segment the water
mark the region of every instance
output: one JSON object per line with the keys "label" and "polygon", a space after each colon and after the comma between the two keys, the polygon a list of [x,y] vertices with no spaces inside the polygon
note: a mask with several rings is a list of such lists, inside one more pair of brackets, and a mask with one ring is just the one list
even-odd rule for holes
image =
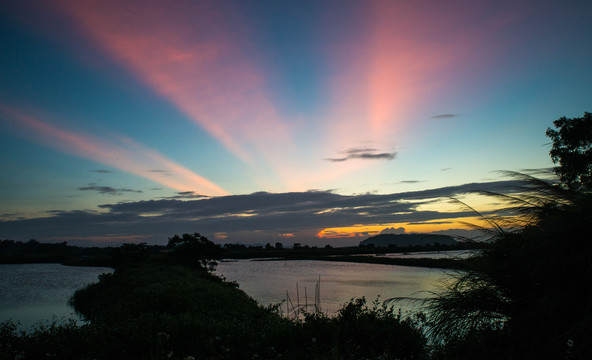
{"label": "water", "polygon": [[[422,298],[439,289],[438,285],[449,278],[449,272],[441,269],[371,264],[318,261],[265,261],[240,260],[229,262],[221,262],[215,271],[229,280],[238,282],[241,289],[263,305],[277,304],[285,300],[287,291],[295,306],[298,302],[296,288],[298,283],[300,304],[305,305],[305,290],[309,304],[314,304],[315,287],[320,278],[320,304],[324,313],[333,314],[351,299],[365,297],[370,303],[379,296],[381,300],[397,297],[413,297]],[[57,319],[79,319],[67,302],[74,291],[90,283],[96,282],[100,274],[113,271],[109,268],[87,267],[69,267],[57,264],[25,264],[21,265],[0,265],[0,321],[8,320],[19,321],[24,330],[39,321]],[[399,303],[404,311],[413,310],[411,304]],[[285,312],[285,306],[280,308]]]}
{"label": "water", "polygon": [[[222,262],[218,265],[216,273],[232,281],[236,281],[242,290],[263,305],[278,304],[287,298],[286,290],[295,306],[297,302],[296,284],[297,283],[301,306],[305,303],[305,287],[309,304],[314,303],[315,285],[320,278],[320,299],[323,312],[333,314],[352,298],[366,297],[369,304],[378,297],[382,300],[398,297],[409,297],[424,298],[430,295],[429,291],[437,291],[440,284],[450,278],[450,271],[417,267],[307,260],[299,261],[270,261],[238,260],[236,261]],[[399,302],[403,311],[414,310],[411,303]],[[285,312],[285,305],[279,309]]]}
{"label": "water", "polygon": [[68,299],[76,290],[88,284],[97,282],[100,274],[114,271],[110,268],[96,267],[70,267],[57,264],[11,264],[9,265],[0,265],[0,321],[11,320],[20,322],[20,328],[25,329],[29,328],[34,324],[40,321],[56,319],[69,319],[80,320],[68,303]]}
{"label": "water", "polygon": [[441,259],[466,259],[477,254],[477,250],[454,250],[450,251],[442,251],[438,252],[434,251],[421,252],[399,253],[389,253],[385,254],[375,255],[370,254],[370,256],[382,257],[391,258],[418,258]]}

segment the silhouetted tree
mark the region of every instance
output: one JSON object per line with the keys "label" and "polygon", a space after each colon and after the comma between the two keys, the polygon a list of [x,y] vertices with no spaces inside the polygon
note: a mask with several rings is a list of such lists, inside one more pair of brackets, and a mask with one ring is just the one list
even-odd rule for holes
{"label": "silhouetted tree", "polygon": [[579,118],[570,118],[562,117],[552,123],[558,130],[547,128],[546,135],[551,138],[553,143],[550,155],[554,163],[560,165],[554,169],[564,186],[571,190],[592,189],[592,113],[586,111],[583,117]]}
{"label": "silhouetted tree", "polygon": [[141,243],[137,244],[131,243],[126,243],[117,248],[113,249],[115,261],[118,265],[122,265],[126,263],[139,261],[144,260],[148,257],[149,253],[149,248],[146,243]]}
{"label": "silhouetted tree", "polygon": [[222,257],[223,251],[221,247],[208,239],[204,236],[198,233],[189,234],[185,233],[180,237],[176,234],[168,240],[167,248],[174,250],[172,254],[176,259],[190,264],[196,264],[202,267],[211,269],[212,271],[217,264],[215,260],[220,260]]}
{"label": "silhouetted tree", "polygon": [[275,244],[275,248],[278,249],[283,249],[283,244],[280,242],[276,242]]}

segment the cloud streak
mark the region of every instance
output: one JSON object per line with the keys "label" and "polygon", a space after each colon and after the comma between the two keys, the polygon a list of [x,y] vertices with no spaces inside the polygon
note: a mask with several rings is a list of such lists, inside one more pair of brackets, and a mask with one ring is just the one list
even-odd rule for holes
{"label": "cloud streak", "polygon": [[[23,136],[43,145],[62,152],[92,160],[100,163],[153,181],[178,191],[197,191],[211,195],[224,195],[228,194],[225,190],[212,182],[185,168],[152,149],[147,148],[126,137],[116,137],[109,141],[88,135],[65,130],[50,124],[19,110],[0,104],[0,113],[5,114],[2,118],[13,124],[17,128],[23,131]],[[163,169],[168,174],[146,171],[153,168]],[[175,176],[169,176],[168,172]]]}
{"label": "cloud streak", "polygon": [[286,126],[280,121],[267,89],[265,75],[249,55],[249,41],[243,34],[240,15],[232,10],[232,6],[217,6],[213,3],[172,1],[164,7],[160,3],[131,0],[125,2],[104,0],[98,1],[55,0],[62,10],[71,17],[82,31],[102,49],[132,72],[144,83],[176,106],[192,120],[210,133],[229,150],[244,161],[253,161],[251,149],[272,144],[287,144],[289,137]]}
{"label": "cloud streak", "polygon": [[79,187],[78,190],[83,191],[96,191],[101,194],[118,195],[120,195],[125,192],[142,193],[142,191],[140,190],[136,190],[125,188],[119,188],[119,189],[107,186],[100,186],[94,185],[90,185],[85,187]]}
{"label": "cloud streak", "polygon": [[449,119],[458,117],[461,115],[455,114],[441,114],[430,117],[433,119]]}
{"label": "cloud streak", "polygon": [[72,239],[113,234],[143,235],[147,241],[162,243],[173,233],[198,231],[210,236],[219,233],[226,233],[225,242],[258,242],[279,241],[283,238],[278,234],[293,234],[290,238],[295,240],[319,241],[319,234],[329,235],[335,229],[357,228],[359,233],[364,232],[362,224],[370,224],[379,231],[396,223],[401,224],[409,223],[422,224],[433,222],[455,222],[459,219],[474,216],[473,212],[461,208],[451,211],[425,210],[434,200],[481,190],[508,193],[521,183],[516,181],[500,181],[487,183],[477,183],[420,191],[390,194],[341,195],[327,191],[318,191],[283,193],[260,192],[247,195],[237,195],[188,200],[165,199],[100,205],[102,212],[76,211],[54,212],[51,217],[0,222],[0,235],[10,238],[64,239],[68,237]]}
{"label": "cloud streak", "polygon": [[372,160],[392,160],[396,158],[397,152],[379,152],[379,150],[371,148],[354,148],[348,150],[344,152],[347,156],[336,158],[326,158],[325,160],[332,162],[342,162],[353,159]]}

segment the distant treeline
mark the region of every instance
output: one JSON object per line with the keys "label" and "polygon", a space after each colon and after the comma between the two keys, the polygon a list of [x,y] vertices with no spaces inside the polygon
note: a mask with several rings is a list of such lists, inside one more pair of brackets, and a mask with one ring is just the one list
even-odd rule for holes
{"label": "distant treeline", "polygon": [[[171,251],[170,246],[127,243],[117,247],[83,247],[70,245],[66,242],[52,243],[42,243],[33,239],[26,242],[7,240],[0,240],[0,263],[4,264],[27,263],[60,263],[65,265],[82,266],[109,266],[114,267],[129,262]],[[340,261],[353,261],[347,255],[427,251],[443,251],[477,249],[482,245],[475,243],[460,243],[452,245],[443,245],[439,244],[431,245],[404,247],[391,246],[385,247],[366,246],[348,247],[333,247],[329,245],[322,247],[295,244],[289,248],[278,242],[273,246],[269,243],[265,246],[259,246],[238,244],[212,245],[219,248],[223,259],[273,258],[290,259],[313,259],[324,260],[323,258],[329,256],[345,256]]]}
{"label": "distant treeline", "polygon": [[17,263],[61,263],[75,265],[109,265],[110,259],[112,259],[116,252],[115,248],[87,247],[70,246],[67,242],[51,243],[42,243],[34,239],[25,242],[9,240],[0,240],[0,263],[6,264]]}
{"label": "distant treeline", "polygon": [[484,244],[475,242],[459,242],[452,245],[435,244],[431,245],[401,246],[391,245],[383,247],[375,246],[373,244],[347,247],[334,247],[327,245],[324,247],[320,247],[296,244],[291,248],[285,248],[279,242],[274,246],[267,244],[265,247],[261,246],[249,246],[238,244],[228,244],[224,245],[224,258],[231,259],[262,258],[299,258],[297,259],[341,255],[377,254],[415,252],[440,251],[467,250],[473,250],[482,248]]}

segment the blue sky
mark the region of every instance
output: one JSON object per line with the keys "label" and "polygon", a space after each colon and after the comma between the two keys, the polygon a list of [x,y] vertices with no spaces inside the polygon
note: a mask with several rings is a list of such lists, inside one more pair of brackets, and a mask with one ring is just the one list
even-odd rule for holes
{"label": "blue sky", "polygon": [[[592,70],[592,6],[589,2],[437,1],[258,1],[172,1],[87,1],[53,0],[40,3],[32,0],[0,5],[0,160],[5,170],[0,180],[0,237],[18,240],[67,241],[80,244],[137,241],[163,243],[174,233],[199,231],[219,242],[271,242],[281,240],[316,244],[349,245],[391,226],[426,232],[463,228],[457,220],[469,215],[427,195],[458,196],[475,183],[503,190],[499,170],[549,169],[552,165],[545,131],[559,116],[577,117],[590,110]],[[356,202],[354,207],[323,204],[324,196],[309,199],[311,193],[363,200],[365,195],[394,196],[398,205],[416,200],[403,216],[396,211],[373,216],[370,205]],[[291,207],[277,212],[267,208],[269,199],[285,199]],[[180,216],[178,210],[190,206],[195,216]],[[210,206],[224,202],[230,209],[223,213]],[[146,203],[161,204],[151,213],[146,212]],[[206,220],[202,209],[208,209],[217,220]],[[117,212],[124,203],[136,212]],[[105,230],[105,218],[118,226]],[[150,231],[146,223],[160,223]],[[476,204],[486,206],[486,201],[473,199]],[[321,216],[328,213],[343,215],[339,217]]]}

